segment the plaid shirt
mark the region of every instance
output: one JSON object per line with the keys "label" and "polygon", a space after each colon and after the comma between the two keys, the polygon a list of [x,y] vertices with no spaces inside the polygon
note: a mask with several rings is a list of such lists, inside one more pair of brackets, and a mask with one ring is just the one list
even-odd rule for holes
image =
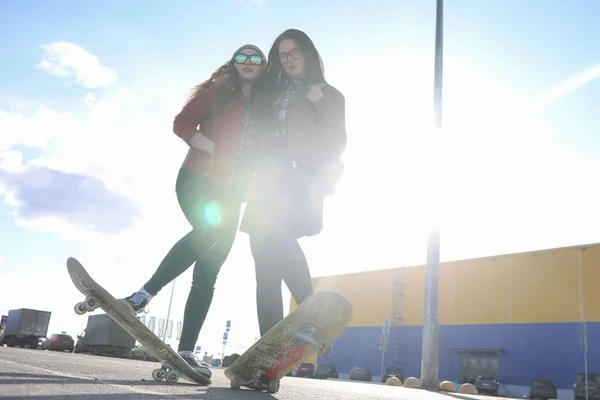
{"label": "plaid shirt", "polygon": [[[264,133],[269,137],[282,137],[287,135],[287,129],[286,122],[292,97],[306,84],[299,80],[290,80],[286,87],[278,97],[274,105],[277,111],[277,123],[274,129]],[[243,113],[243,120],[241,130],[238,141],[237,158],[238,165],[241,166],[247,162],[247,156],[251,151],[255,136],[253,119],[251,113],[247,104],[244,104]],[[293,162],[295,168],[295,163]]]}
{"label": "plaid shirt", "polygon": [[[290,102],[295,93],[304,85],[298,80],[290,80],[286,88],[279,96],[276,101],[274,106],[279,108],[278,113],[278,124],[274,131],[267,132],[266,135],[272,137],[285,136],[287,133],[286,123]],[[243,109],[243,120],[240,134],[238,142],[238,148],[237,153],[239,162],[240,161],[244,160],[252,145],[254,133],[253,126],[253,119],[247,103],[245,103]]]}
{"label": "plaid shirt", "polygon": [[237,154],[238,162],[242,163],[246,160],[246,156],[250,150],[253,142],[253,121],[252,116],[247,103],[245,103],[243,107],[243,118],[241,130],[238,140],[238,145]]}
{"label": "plaid shirt", "polygon": [[275,102],[275,106],[278,110],[278,123],[276,129],[272,132],[266,133],[270,136],[275,136],[275,137],[287,135],[287,131],[286,120],[288,115],[290,103],[292,98],[305,84],[299,80],[290,80],[286,88],[280,95]]}

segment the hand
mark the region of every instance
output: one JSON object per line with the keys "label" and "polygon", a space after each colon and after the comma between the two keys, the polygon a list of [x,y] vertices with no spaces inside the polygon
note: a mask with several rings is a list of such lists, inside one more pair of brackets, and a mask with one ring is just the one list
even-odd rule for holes
{"label": "hand", "polygon": [[214,151],[215,147],[215,143],[200,132],[198,132],[190,139],[190,146],[196,149],[204,152],[210,155],[212,155]]}
{"label": "hand", "polygon": [[324,97],[324,96],[321,89],[318,85],[314,85],[312,86],[311,86],[308,92],[305,97],[309,102],[314,103],[318,101]]}

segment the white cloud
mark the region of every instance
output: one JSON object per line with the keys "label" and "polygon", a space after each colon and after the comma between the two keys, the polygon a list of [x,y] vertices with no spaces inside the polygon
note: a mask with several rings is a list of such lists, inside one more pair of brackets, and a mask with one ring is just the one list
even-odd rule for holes
{"label": "white cloud", "polygon": [[66,78],[68,77],[73,78],[76,84],[90,88],[99,88],[109,86],[117,82],[117,74],[112,68],[101,65],[97,57],[76,44],[62,41],[48,44],[41,46],[44,51],[44,59],[38,64],[38,68],[44,70],[53,75]]}
{"label": "white cloud", "polygon": [[47,167],[42,167],[31,164],[19,171],[11,171],[4,168],[0,163],[0,184],[4,185],[6,192],[18,200],[15,207],[18,216],[21,220],[34,222],[56,219],[92,232],[114,234],[133,227],[134,221],[139,215],[138,206],[127,197],[117,191],[109,189],[100,179],[79,173],[70,173]]}
{"label": "white cloud", "polygon": [[0,151],[6,150],[17,144],[22,144],[29,147],[44,148],[47,146],[49,140],[65,134],[65,132],[73,132],[80,122],[73,116],[69,114],[61,114],[42,105],[30,116],[28,117],[20,113],[13,113],[0,109],[0,125],[2,129],[0,136]]}
{"label": "white cloud", "polygon": [[[172,133],[172,121],[183,100],[180,87],[158,88],[141,93],[115,86],[100,97],[88,93],[82,100],[89,106],[89,113],[82,117],[66,112],[57,112],[42,105],[30,116],[0,110],[0,125],[7,134],[0,135],[0,190],[17,210],[20,224],[39,230],[52,232],[81,241],[99,242],[96,234],[81,228],[82,222],[113,231],[120,224],[104,225],[113,218],[129,226],[132,217],[148,218],[164,207],[164,201],[173,201],[175,177],[186,147]],[[75,202],[76,188],[92,185],[102,193],[92,199],[85,189],[79,192],[82,202],[76,207],[68,208],[69,214],[29,213],[23,199],[25,195],[31,200],[39,197],[41,188],[32,182],[39,182],[39,176],[52,177],[54,184],[66,185],[69,181],[71,189],[64,187],[62,192]],[[20,152],[13,148],[17,144],[42,149],[42,155],[24,162]],[[114,200],[126,207],[121,210],[132,215],[106,214],[117,210],[108,203],[102,204],[101,198]],[[49,196],[43,195],[47,201],[43,206],[59,210],[61,202],[51,203]],[[157,111],[154,106],[163,102],[170,105]],[[127,204],[122,195],[134,202],[138,210]],[[42,190],[54,190],[55,199],[61,195],[49,186]],[[167,206],[176,214],[177,203]],[[82,218],[90,212],[96,213],[96,217]]]}
{"label": "white cloud", "polygon": [[94,94],[90,92],[91,93],[87,93],[81,100],[84,104],[90,108],[93,108],[97,100],[95,95]]}
{"label": "white cloud", "polygon": [[[73,98],[73,102],[82,101],[90,108],[86,114],[78,115],[68,112],[59,112],[42,105],[30,113],[17,113],[0,110],[0,199],[10,208],[17,224],[32,230],[55,234],[65,241],[71,255],[80,258],[95,278],[117,296],[129,295],[146,281],[169,249],[190,228],[178,208],[174,189],[177,172],[187,148],[172,132],[173,117],[179,111],[185,97],[185,84],[172,80],[162,86],[154,84],[144,88],[130,89],[114,86],[103,91],[101,96],[88,94],[82,99]],[[65,290],[42,306],[53,310],[52,329],[66,330],[75,334],[80,333],[84,319],[74,317],[71,309],[79,294],[67,285]],[[64,264],[64,253],[49,260],[44,253],[36,263],[47,267],[30,266],[8,277],[9,281],[19,282],[25,274],[35,274],[41,283]],[[173,299],[172,319],[181,320],[191,276],[191,269],[180,278],[181,293]],[[39,298],[28,299],[16,293],[11,296],[11,309],[28,305],[36,308],[42,307]],[[164,317],[169,296],[163,294],[152,305],[152,311]],[[25,158],[20,150],[23,145],[42,149],[41,156]],[[113,279],[118,271],[119,280]]]}

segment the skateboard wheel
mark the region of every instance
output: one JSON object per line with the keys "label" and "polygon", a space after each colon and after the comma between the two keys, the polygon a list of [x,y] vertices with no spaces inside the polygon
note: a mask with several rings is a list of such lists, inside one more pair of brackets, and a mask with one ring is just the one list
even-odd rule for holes
{"label": "skateboard wheel", "polygon": [[169,371],[166,376],[166,382],[172,384],[176,383],[178,381],[179,377],[178,373],[175,371]]}
{"label": "skateboard wheel", "polygon": [[84,303],[85,307],[88,311],[94,311],[97,307],[98,309],[98,303],[96,299],[92,298],[87,298]]}
{"label": "skateboard wheel", "polygon": [[157,381],[160,381],[166,377],[166,373],[161,369],[158,368],[153,370],[152,375],[153,379]]}
{"label": "skateboard wheel", "polygon": [[328,343],[322,348],[320,352],[324,357],[330,357],[333,351],[333,347],[332,344]]}
{"label": "skateboard wheel", "polygon": [[87,311],[83,302],[80,302],[75,305],[74,310],[77,315],[84,315]]}
{"label": "skateboard wheel", "polygon": [[230,381],[230,385],[231,389],[235,390],[239,390],[241,387],[241,379],[236,376]]}
{"label": "skateboard wheel", "polygon": [[280,385],[278,381],[269,381],[268,388],[268,393],[273,394],[277,393],[279,389]]}

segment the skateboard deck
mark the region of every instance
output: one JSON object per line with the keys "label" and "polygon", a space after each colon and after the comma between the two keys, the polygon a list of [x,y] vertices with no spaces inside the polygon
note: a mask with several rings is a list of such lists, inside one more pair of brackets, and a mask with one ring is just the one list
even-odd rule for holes
{"label": "skateboard deck", "polygon": [[318,352],[327,357],[331,355],[333,348],[331,343],[343,333],[349,324],[353,313],[352,306],[348,299],[340,293],[332,291],[325,291],[314,294],[272,328],[224,371],[225,376],[230,380],[231,388],[235,390],[239,389],[243,386],[258,390],[265,390],[271,393],[276,393],[279,389],[279,381],[302,362]]}
{"label": "skateboard deck", "polygon": [[129,308],[120,302],[101,286],[92,279],[80,262],[73,257],[69,257],[67,261],[67,268],[72,281],[77,289],[85,296],[85,301],[75,304],[75,311],[79,316],[101,307],[109,316],[128,332],[140,343],[145,347],[162,363],[161,367],[154,370],[151,376],[158,381],[164,379],[168,383],[176,383],[180,376],[187,380],[203,385],[211,385],[211,380],[195,370],[178,354],[147,327],[133,314]]}

